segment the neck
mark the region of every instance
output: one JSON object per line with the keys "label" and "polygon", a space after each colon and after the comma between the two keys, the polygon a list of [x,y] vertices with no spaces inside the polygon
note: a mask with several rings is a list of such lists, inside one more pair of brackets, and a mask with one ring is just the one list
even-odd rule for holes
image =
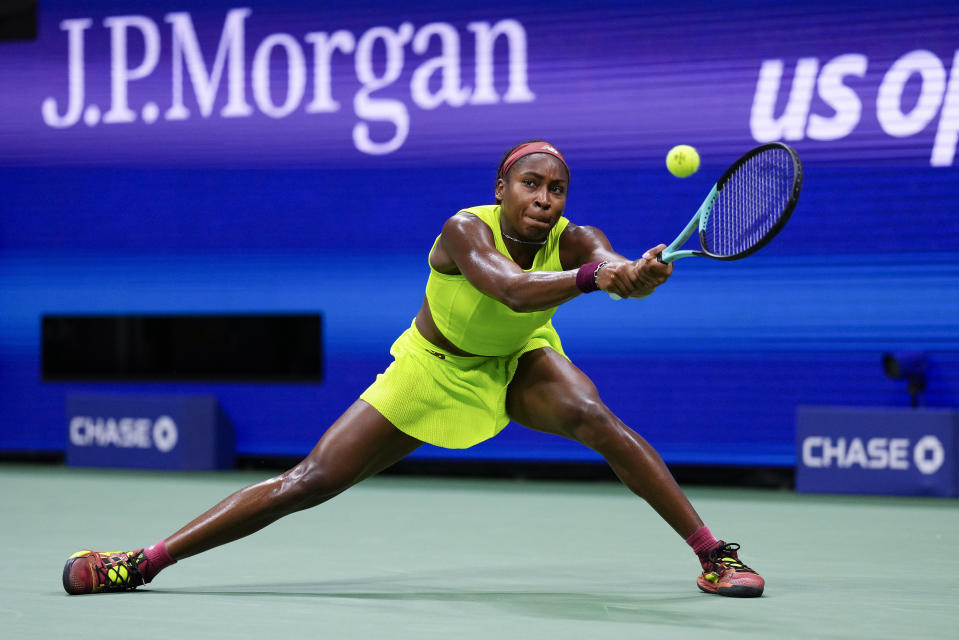
{"label": "neck", "polygon": [[501,233],[503,237],[516,243],[527,245],[538,246],[542,246],[546,244],[547,240],[539,241],[529,241],[520,239],[510,235],[501,229]]}

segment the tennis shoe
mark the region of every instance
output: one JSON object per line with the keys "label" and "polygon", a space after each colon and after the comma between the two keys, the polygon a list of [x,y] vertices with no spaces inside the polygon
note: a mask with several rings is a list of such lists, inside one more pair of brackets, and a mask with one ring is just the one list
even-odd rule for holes
{"label": "tennis shoe", "polygon": [[131,590],[148,582],[147,573],[148,562],[143,549],[123,552],[119,551],[101,552],[89,550],[82,550],[75,553],[68,558],[63,571],[63,586],[67,593],[72,595],[124,591]]}
{"label": "tennis shoe", "polygon": [[755,571],[743,563],[738,557],[739,544],[720,541],[713,548],[699,555],[703,570],[697,579],[698,588],[704,592],[733,597],[758,597],[762,595],[764,588],[764,579]]}

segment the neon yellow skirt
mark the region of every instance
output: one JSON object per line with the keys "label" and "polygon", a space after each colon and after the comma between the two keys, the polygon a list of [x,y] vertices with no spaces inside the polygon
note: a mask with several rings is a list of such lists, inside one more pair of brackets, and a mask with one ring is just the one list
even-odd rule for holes
{"label": "neon yellow skirt", "polygon": [[498,434],[509,422],[505,404],[507,388],[516,370],[520,357],[527,352],[547,346],[565,356],[559,337],[551,323],[547,322],[535,332],[521,349],[510,355],[464,357],[451,354],[431,344],[416,330],[415,323],[396,339],[389,352],[395,359],[360,396],[403,432],[422,441],[444,448],[467,448]]}

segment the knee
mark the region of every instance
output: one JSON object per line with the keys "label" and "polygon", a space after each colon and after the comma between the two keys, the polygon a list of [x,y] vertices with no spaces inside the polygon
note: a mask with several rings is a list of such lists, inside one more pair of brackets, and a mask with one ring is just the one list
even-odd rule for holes
{"label": "knee", "polygon": [[349,487],[352,481],[344,474],[338,472],[330,466],[312,460],[308,458],[292,469],[278,477],[280,481],[275,491],[275,497],[284,510],[295,511],[308,508],[321,503],[337,495]]}
{"label": "knee", "polygon": [[559,408],[558,415],[561,431],[570,437],[594,449],[600,448],[602,444],[615,430],[619,422],[606,405],[597,397],[571,398]]}

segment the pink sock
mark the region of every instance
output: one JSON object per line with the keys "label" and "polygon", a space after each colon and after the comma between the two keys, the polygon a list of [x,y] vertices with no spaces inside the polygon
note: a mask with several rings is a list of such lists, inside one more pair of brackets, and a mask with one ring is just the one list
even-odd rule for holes
{"label": "pink sock", "polygon": [[152,546],[144,549],[144,553],[148,561],[144,577],[148,583],[163,569],[177,562],[169,553],[166,548],[165,538]]}
{"label": "pink sock", "polygon": [[698,555],[707,551],[716,545],[718,541],[713,535],[707,526],[704,525],[695,531],[686,541],[696,554]]}

